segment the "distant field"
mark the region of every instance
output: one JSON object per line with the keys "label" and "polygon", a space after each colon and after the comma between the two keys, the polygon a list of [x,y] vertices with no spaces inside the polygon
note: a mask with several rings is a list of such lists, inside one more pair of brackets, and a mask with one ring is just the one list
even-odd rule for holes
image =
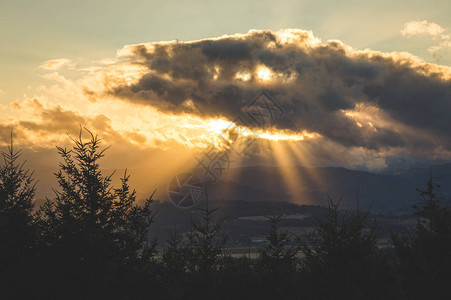
{"label": "distant field", "polygon": [[[237,258],[245,256],[251,259],[256,259],[258,256],[258,247],[253,246],[251,247],[244,247],[228,248],[227,250],[232,257]],[[303,256],[299,251],[297,255],[298,258],[302,258]]]}
{"label": "distant field", "polygon": [[[268,217],[263,215],[259,216],[246,216],[237,218],[240,220],[257,221],[268,221]],[[283,219],[302,220],[306,218],[311,217],[311,215],[307,214],[293,214],[291,215],[285,215],[281,218]]]}

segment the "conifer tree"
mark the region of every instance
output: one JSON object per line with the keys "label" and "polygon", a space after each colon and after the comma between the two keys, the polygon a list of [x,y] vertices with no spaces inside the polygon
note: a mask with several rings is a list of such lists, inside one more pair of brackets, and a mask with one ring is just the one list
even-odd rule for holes
{"label": "conifer tree", "polygon": [[20,163],[21,151],[15,151],[13,146],[12,131],[11,134],[11,141],[6,152],[2,151],[3,164],[0,168],[0,266],[5,266],[6,264],[13,263],[23,255],[29,253],[34,246],[35,237],[35,233],[33,221],[33,214],[35,190],[35,183],[32,177],[33,173],[24,168],[25,162]]}
{"label": "conifer tree", "polygon": [[413,234],[401,236],[393,233],[392,237],[399,262],[399,273],[404,292],[407,298],[412,299],[448,299],[451,295],[451,211],[441,194],[439,185],[434,183],[431,175],[425,190],[417,189],[423,200],[423,205],[419,206],[413,206],[417,218],[417,222]]}
{"label": "conifer tree", "polygon": [[186,254],[188,258],[187,262],[188,280],[185,291],[188,299],[196,297],[200,299],[210,299],[216,296],[221,288],[222,283],[219,277],[220,272],[223,270],[225,258],[228,254],[225,248],[227,237],[222,234],[222,220],[218,220],[214,218],[214,214],[218,209],[210,209],[208,205],[208,195],[205,187],[206,199],[205,208],[197,207],[196,209],[199,214],[199,218],[191,221],[191,229],[186,234]]}
{"label": "conifer tree", "polygon": [[33,173],[24,168],[25,162],[20,162],[21,155],[20,151],[15,151],[11,131],[11,141],[6,151],[0,152],[4,162],[0,167],[0,280],[2,283],[2,295],[7,298],[9,293],[16,297],[28,297],[33,286],[36,267],[36,249],[37,233],[33,214],[35,190],[35,183],[32,177]]}
{"label": "conifer tree", "polygon": [[280,223],[282,216],[276,216],[273,212],[272,216],[268,217],[270,224],[269,232],[267,232],[264,246],[258,249],[258,255],[256,263],[256,272],[260,275],[261,279],[260,285],[263,289],[264,299],[270,299],[280,297],[286,299],[292,299],[296,296],[293,293],[294,283],[297,261],[296,257],[298,250],[288,231],[280,229]]}
{"label": "conifer tree", "polygon": [[259,265],[266,271],[270,273],[277,273],[277,269],[283,268],[284,271],[295,270],[296,266],[296,258],[297,248],[289,245],[291,239],[288,231],[281,231],[279,228],[279,224],[282,217],[274,215],[269,217],[270,223],[270,228],[266,236],[266,243],[263,247],[259,248],[258,261]]}
{"label": "conifer tree", "polygon": [[207,275],[221,267],[221,260],[225,254],[224,249],[226,241],[226,237],[219,236],[221,232],[222,220],[217,221],[213,220],[213,215],[217,209],[209,209],[207,199],[205,208],[196,208],[200,214],[200,220],[196,220],[192,222],[192,230],[187,233],[187,241],[189,249],[189,267],[191,271],[195,271]]}
{"label": "conifer tree", "polygon": [[301,251],[304,256],[303,263],[303,269],[305,282],[311,293],[309,297],[324,299],[376,299],[387,298],[396,299],[396,288],[392,286],[394,281],[390,273],[391,268],[388,262],[388,257],[385,252],[379,251],[377,247],[378,229],[375,224],[368,226],[369,211],[346,211],[342,213],[338,210],[340,201],[336,204],[329,197],[329,204],[325,219],[320,220],[315,232],[306,235],[300,239]]}
{"label": "conifer tree", "polygon": [[163,251],[161,260],[162,264],[164,289],[168,299],[183,299],[183,296],[189,284],[188,279],[190,275],[188,271],[189,259],[192,257],[191,252],[192,252],[186,241],[178,237],[175,229],[167,242],[167,246]]}
{"label": "conifer tree", "polygon": [[62,158],[59,171],[55,173],[60,189],[55,190],[55,198],[46,200],[39,213],[39,221],[44,243],[47,245],[49,262],[56,268],[55,272],[60,274],[63,278],[57,278],[76,285],[81,283],[87,285],[87,291],[97,288],[103,284],[114,289],[114,282],[122,284],[122,280],[133,281],[133,276],[130,272],[141,266],[136,262],[150,256],[153,252],[155,245],[147,242],[148,229],[152,221],[150,206],[152,195],[143,206],[136,205],[136,192],[129,189],[129,176],[126,172],[121,179],[121,188],[114,188],[111,183],[113,174],[104,176],[100,168],[100,160],[104,155],[106,149],[100,150],[101,141],[97,136],[86,130],[90,138],[87,142],[82,139],[82,131],[77,139],[72,139],[74,144],[71,150],[61,147],[57,147],[59,153]]}

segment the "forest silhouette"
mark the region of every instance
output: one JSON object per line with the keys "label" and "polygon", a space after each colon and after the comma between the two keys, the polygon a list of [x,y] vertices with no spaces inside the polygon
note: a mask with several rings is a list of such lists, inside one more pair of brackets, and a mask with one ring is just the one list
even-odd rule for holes
{"label": "forest silhouette", "polygon": [[55,175],[58,183],[54,196],[38,207],[34,205],[36,187],[32,172],[27,170],[19,152],[14,149],[12,139],[9,147],[2,153],[3,163],[0,167],[0,278],[2,299],[449,299],[451,295],[451,211],[431,175],[425,189],[417,189],[424,202],[411,208],[417,220],[411,233],[391,232],[391,246],[382,248],[378,247],[379,228],[377,222],[369,222],[369,212],[358,209],[343,211],[339,209],[339,202],[331,199],[325,215],[319,220],[313,232],[296,235],[280,228],[281,217],[274,211],[268,217],[270,227],[255,259],[245,256],[233,258],[226,246],[227,233],[223,231],[221,219],[216,218],[217,209],[208,206],[208,200],[201,203],[197,209],[199,218],[192,219],[190,229],[181,236],[174,231],[169,239],[161,241],[149,234],[154,214],[151,210],[153,194],[142,204],[138,204],[135,191],[129,185],[130,175],[124,172],[119,188],[112,185],[112,174],[104,175],[100,163],[108,148],[101,148],[101,138],[87,130],[89,137],[86,141],[81,134],[72,140],[72,149],[56,147],[62,161]]}

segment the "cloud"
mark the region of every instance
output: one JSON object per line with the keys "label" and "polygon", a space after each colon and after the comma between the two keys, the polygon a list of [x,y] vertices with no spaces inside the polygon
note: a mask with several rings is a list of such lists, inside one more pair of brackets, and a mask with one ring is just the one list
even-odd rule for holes
{"label": "cloud", "polygon": [[422,20],[424,21],[412,21],[405,23],[403,29],[401,30],[401,34],[405,36],[420,35],[426,35],[437,36],[441,34],[445,31],[445,29],[439,25],[435,23],[426,21],[427,20]]}
{"label": "cloud", "polygon": [[[451,48],[451,40],[445,40],[441,42],[438,45],[432,46],[429,48],[428,47],[428,52],[432,53],[433,54],[439,50],[447,48]],[[448,35],[447,38],[448,39],[450,39]]]}
{"label": "cloud", "polygon": [[[115,184],[121,184],[117,181],[123,174],[125,168],[131,169],[133,186],[139,186],[140,192],[137,197],[144,199],[158,187],[162,186],[161,191],[165,191],[165,186],[173,172],[185,164],[183,158],[194,156],[193,149],[173,141],[171,149],[164,149],[171,141],[155,138],[149,142],[149,136],[131,128],[118,130],[111,118],[104,114],[85,115],[66,109],[59,105],[51,105],[43,104],[38,98],[21,103],[16,109],[28,115],[11,120],[5,119],[0,120],[0,150],[4,151],[10,142],[11,129],[13,132],[15,149],[22,149],[22,158],[28,162],[25,167],[36,171],[34,178],[39,179],[37,194],[37,199],[54,196],[53,188],[58,187],[54,174],[61,160],[55,148],[56,145],[70,149],[74,145],[69,137],[78,138],[81,128],[87,128],[102,139],[102,148],[112,145],[114,146],[106,152],[106,156],[102,160],[101,166],[105,173],[110,174],[116,169],[120,169],[113,178]],[[135,176],[136,168],[138,173],[143,169],[147,170],[145,177],[140,178]],[[90,138],[85,130],[81,137],[86,141]],[[32,110],[34,114],[28,114],[28,110]],[[161,147],[156,146],[159,141]],[[159,170],[154,172],[148,170]]]}
{"label": "cloud", "polygon": [[33,148],[37,146],[40,147],[44,146],[52,148],[57,144],[66,143],[67,135],[76,136],[81,127],[89,128],[112,141],[119,143],[123,143],[127,140],[111,128],[111,120],[104,115],[98,115],[94,117],[84,116],[72,111],[64,109],[59,105],[49,107],[45,107],[38,99],[34,99],[14,108],[22,110],[26,106],[34,111],[34,118],[17,119],[13,121],[0,123],[0,144],[4,145],[9,143],[9,133],[13,127],[16,138],[15,143]]}
{"label": "cloud", "polygon": [[[108,144],[135,152],[150,148],[179,154],[205,147],[217,136],[216,124],[233,121],[237,115],[243,116],[249,127],[282,135],[315,136],[296,143],[310,155],[306,162],[319,165],[336,164],[352,167],[382,169],[397,161],[410,161],[406,158],[433,160],[451,160],[451,124],[448,120],[451,113],[451,67],[427,63],[408,53],[387,53],[369,50],[359,50],[335,40],[322,42],[309,31],[287,29],[282,31],[255,30],[245,33],[186,42],[174,41],[128,45],[119,50],[116,58],[96,61],[82,69],[74,69],[70,80],[56,70],[41,76],[50,83],[38,88],[36,95],[0,111],[0,142],[5,143],[10,127],[14,126],[19,142],[30,147],[54,146],[68,140],[66,134],[76,135],[81,125],[88,127],[104,138]],[[285,114],[263,129],[246,115],[247,105],[263,90],[269,93],[277,102]],[[268,153],[260,149],[260,159]],[[247,159],[256,159],[250,152]],[[72,62],[66,61],[60,67]]]}
{"label": "cloud", "polygon": [[[74,104],[72,108],[65,102],[56,103],[43,96],[19,102],[13,102],[2,111],[7,116],[0,120],[0,145],[4,146],[9,143],[9,132],[13,127],[17,137],[16,143],[26,148],[49,148],[69,142],[67,135],[76,136],[81,127],[87,128],[97,133],[108,143],[114,145],[129,146],[134,149],[155,149],[166,150],[179,147],[190,148],[196,150],[207,147],[219,135],[220,127],[226,127],[229,123],[216,119],[204,119],[190,114],[177,115],[161,113],[150,107],[144,107],[120,101],[107,101],[92,102],[88,99],[83,99],[83,94],[77,96],[77,85],[72,86],[59,77],[52,76],[50,77],[62,85],[61,90],[53,86],[45,90],[47,97],[51,97],[53,92],[58,99],[67,96],[69,101]],[[226,124],[219,127],[215,124]],[[87,110],[80,110],[81,106]]]}
{"label": "cloud", "polygon": [[422,21],[412,21],[405,23],[403,29],[401,29],[401,34],[404,36],[427,35],[434,37],[434,40],[439,39],[440,41],[439,43],[429,47],[429,48],[426,50],[437,58],[436,52],[442,49],[451,48],[451,34],[445,34],[446,29],[435,23],[424,20]]}
{"label": "cloud", "polygon": [[[278,102],[285,112],[284,116],[271,124],[278,129],[296,132],[306,131],[319,134],[326,139],[344,147],[365,149],[379,153],[406,153],[410,155],[436,155],[449,156],[449,152],[439,147],[451,147],[451,124],[448,120],[451,113],[451,71],[449,67],[425,63],[418,58],[407,53],[385,53],[369,50],[356,50],[338,41],[320,42],[311,32],[299,30],[283,30],[278,32],[253,30],[248,33],[187,42],[158,42],[126,46],[118,52],[120,58],[126,59],[127,63],[145,68],[132,82],[113,81],[103,92],[108,95],[133,103],[152,106],[165,113],[181,114],[188,113],[206,117],[217,117],[233,120],[261,90],[268,91]],[[428,32],[443,32],[427,22]]]}
{"label": "cloud", "polygon": [[63,67],[66,66],[70,68],[72,68],[76,65],[74,64],[73,64],[71,60],[64,58],[60,58],[62,59],[56,59],[44,61],[39,67],[40,69],[49,70],[56,71],[54,70],[59,70]]}

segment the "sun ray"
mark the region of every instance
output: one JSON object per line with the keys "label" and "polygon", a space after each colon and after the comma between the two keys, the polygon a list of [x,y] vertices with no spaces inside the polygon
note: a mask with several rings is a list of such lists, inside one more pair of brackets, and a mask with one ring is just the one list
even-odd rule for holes
{"label": "sun ray", "polygon": [[[235,189],[234,184],[239,184],[242,170],[243,169],[237,166],[241,166],[243,160],[242,156],[238,155],[234,155],[230,157],[232,159],[230,168],[226,169],[222,175],[220,176],[218,184],[222,185],[220,188],[221,196],[222,200],[239,200],[234,197],[233,192]],[[227,207],[225,207],[225,212],[227,212]]]}
{"label": "sun ray", "polygon": [[274,142],[270,141],[269,143],[273,154],[285,183],[288,190],[291,198],[290,200],[295,203],[304,203],[304,200],[302,196],[302,187],[304,183],[303,179],[299,176],[298,168],[296,162],[292,157],[286,147],[286,143],[282,142]]}
{"label": "sun ray", "polygon": [[293,156],[295,157],[304,168],[299,169],[303,171],[303,176],[307,182],[307,186],[314,188],[321,186],[322,179],[318,175],[312,164],[313,159],[311,158],[312,154],[306,151],[305,147],[303,147],[302,143],[287,143],[288,148]]}

